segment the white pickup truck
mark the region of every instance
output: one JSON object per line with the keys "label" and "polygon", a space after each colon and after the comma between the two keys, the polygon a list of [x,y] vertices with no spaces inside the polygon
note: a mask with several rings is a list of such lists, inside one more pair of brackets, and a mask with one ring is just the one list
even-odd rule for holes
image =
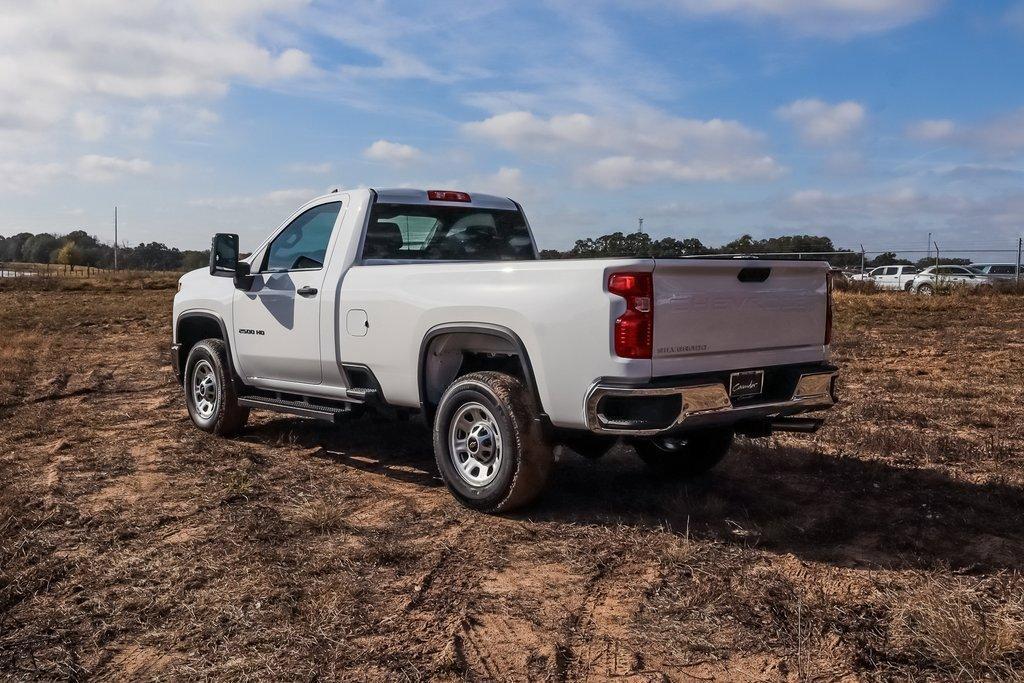
{"label": "white pickup truck", "polygon": [[174,299],[172,360],[192,420],[198,428],[227,437],[243,428],[253,407],[330,420],[368,407],[398,416],[420,414],[431,424],[438,470],[452,493],[466,505],[487,512],[505,511],[532,501],[543,488],[554,461],[554,447],[564,444],[594,458],[625,437],[649,465],[665,474],[694,475],[710,469],[727,453],[734,435],[765,436],[776,430],[814,432],[822,418],[794,416],[831,407],[836,400],[836,368],[830,364],[831,292],[826,263],[790,260],[666,259],[540,260],[524,212],[512,199],[453,191],[364,189],[334,192],[305,203],[246,258],[240,260],[237,235],[215,235],[209,267],[183,275]]}

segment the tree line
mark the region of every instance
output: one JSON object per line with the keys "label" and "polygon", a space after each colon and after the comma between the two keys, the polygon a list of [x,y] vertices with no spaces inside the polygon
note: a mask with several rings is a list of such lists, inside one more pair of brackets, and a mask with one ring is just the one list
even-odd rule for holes
{"label": "tree line", "polygon": [[[655,240],[648,233],[636,232],[631,233],[615,232],[597,237],[577,240],[572,248],[566,251],[552,250],[541,250],[541,257],[549,259],[584,258],[643,257],[658,258],[728,254],[805,253],[839,252],[832,255],[822,257],[836,267],[860,267],[862,254],[853,250],[838,248],[829,237],[810,235],[793,235],[756,239],[746,234],[737,239],[717,247],[705,245],[697,238],[680,239],[667,237]],[[935,264],[935,258],[922,258],[915,262],[899,258],[895,252],[884,252],[864,261],[865,267],[870,268],[889,265],[915,265],[922,267]],[[965,265],[971,263],[968,259],[941,258],[938,263]]]}
{"label": "tree line", "polygon": [[[726,254],[841,252],[825,258],[835,267],[860,267],[861,253],[836,247],[829,237],[809,235],[792,235],[758,239],[746,235],[717,247],[704,245],[699,239],[667,237],[655,240],[648,233],[636,232],[631,233],[616,232],[593,238],[578,239],[568,251],[542,250],[540,257],[550,259],[579,258],[649,257],[658,258]],[[21,233],[8,237],[0,236],[0,262],[52,263],[73,266],[88,266],[108,269],[113,267],[114,248],[79,229],[63,235]],[[203,267],[209,263],[209,250],[182,250],[157,242],[150,242],[131,247],[120,246],[118,253],[118,266],[123,269],[184,271]],[[899,258],[895,252],[885,252],[864,261],[867,268],[890,265],[915,265],[922,267],[935,264],[935,258],[923,258],[915,262]],[[939,263],[965,265],[971,262],[967,259],[941,258]]]}
{"label": "tree line", "polygon": [[[108,269],[114,266],[114,248],[82,230],[76,230],[63,235],[46,233],[34,234],[25,232],[6,237],[0,235],[0,262],[50,263],[71,266],[85,266]],[[130,247],[122,246],[118,247],[118,267],[122,269],[184,271],[202,267],[209,263],[209,251],[182,250],[157,242],[149,242]]]}

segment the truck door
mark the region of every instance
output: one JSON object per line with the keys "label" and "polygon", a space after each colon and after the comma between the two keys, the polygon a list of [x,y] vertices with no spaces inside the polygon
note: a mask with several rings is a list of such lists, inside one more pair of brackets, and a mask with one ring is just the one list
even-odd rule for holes
{"label": "truck door", "polygon": [[892,266],[882,268],[880,275],[875,279],[880,289],[894,289],[898,287],[898,267]]}
{"label": "truck door", "polygon": [[277,235],[264,252],[259,263],[252,263],[254,282],[249,292],[236,290],[233,302],[235,348],[242,373],[248,378],[274,379],[315,384],[322,382],[320,342],[320,306],[328,248],[340,214],[341,202],[331,202],[310,208],[297,217]]}

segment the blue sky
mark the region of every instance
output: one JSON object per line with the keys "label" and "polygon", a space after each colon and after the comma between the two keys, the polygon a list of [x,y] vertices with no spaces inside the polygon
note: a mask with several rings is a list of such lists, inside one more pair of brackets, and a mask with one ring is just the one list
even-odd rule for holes
{"label": "blue sky", "polygon": [[542,247],[568,248],[575,238],[634,228],[639,215],[653,236],[691,237],[716,245],[748,232],[758,237],[798,232],[828,235],[845,247],[923,249],[930,231],[945,249],[1012,246],[1024,228],[1024,2],[928,0],[639,0],[631,2],[306,2],[302,0],[4,3],[0,12],[0,233],[87,230],[109,240],[112,205],[119,205],[123,239],[200,248],[216,230],[239,232],[243,246],[255,244],[302,202],[333,187],[412,186],[504,193],[523,202]]}

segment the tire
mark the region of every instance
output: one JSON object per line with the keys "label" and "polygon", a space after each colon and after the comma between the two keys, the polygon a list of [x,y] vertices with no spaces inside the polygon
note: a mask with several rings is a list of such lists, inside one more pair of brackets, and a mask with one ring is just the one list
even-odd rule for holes
{"label": "tire", "polygon": [[695,432],[676,439],[661,438],[636,440],[632,443],[638,455],[650,469],[660,475],[675,478],[695,477],[706,473],[716,466],[727,454],[733,442],[733,430],[725,428]]}
{"label": "tire", "polygon": [[540,412],[533,396],[517,378],[503,373],[487,371],[468,374],[457,379],[447,388],[438,405],[433,426],[434,451],[438,470],[451,493],[467,507],[486,513],[507,512],[532,502],[545,487],[554,460],[552,447],[545,436],[538,418]]}
{"label": "tire", "polygon": [[932,286],[928,284],[922,284],[916,289],[917,293],[922,295],[929,296],[934,295],[934,290]]}
{"label": "tire", "polygon": [[186,364],[183,384],[188,412],[195,426],[202,430],[221,436],[232,436],[241,431],[249,417],[249,408],[239,406],[237,400],[237,390],[224,342],[218,339],[207,339],[199,342],[190,350]]}
{"label": "tire", "polygon": [[904,291],[908,292],[912,292],[913,290],[913,282],[911,281],[904,286]]}

